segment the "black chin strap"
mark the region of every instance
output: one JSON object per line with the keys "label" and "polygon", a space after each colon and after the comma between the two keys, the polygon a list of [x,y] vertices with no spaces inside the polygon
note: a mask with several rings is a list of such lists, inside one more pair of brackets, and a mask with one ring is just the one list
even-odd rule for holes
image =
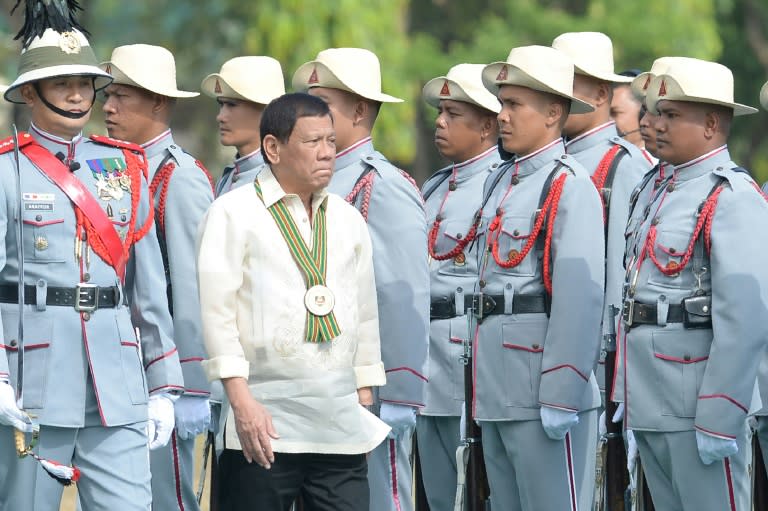
{"label": "black chin strap", "polygon": [[38,96],[44,105],[52,111],[57,114],[70,119],[81,119],[89,113],[94,104],[96,95],[95,84],[95,78],[92,78],[92,82],[91,82],[94,93],[92,101],[87,110],[77,113],[64,110],[55,106],[46,99],[41,90],[38,81],[33,82],[33,86]]}

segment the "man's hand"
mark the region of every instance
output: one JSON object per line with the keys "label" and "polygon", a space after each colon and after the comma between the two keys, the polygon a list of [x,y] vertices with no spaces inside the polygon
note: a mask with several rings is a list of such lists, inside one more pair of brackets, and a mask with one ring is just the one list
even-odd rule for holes
{"label": "man's hand", "polygon": [[266,469],[270,469],[275,460],[270,439],[278,439],[279,435],[273,426],[271,414],[258,402],[251,395],[246,380],[242,378],[228,378],[223,381],[234,414],[236,430],[243,450],[243,455],[250,464],[254,461]]}
{"label": "man's hand", "polygon": [[371,387],[364,387],[357,390],[359,402],[360,405],[365,406],[369,406],[373,405],[373,393]]}
{"label": "man's hand", "polygon": [[147,431],[149,443],[149,449],[152,450],[165,446],[169,441],[174,428],[174,404],[171,398],[164,394],[150,396],[148,403],[148,416]]}
{"label": "man's hand", "polygon": [[175,403],[174,407],[176,428],[178,437],[183,440],[191,439],[208,430],[211,420],[211,412],[209,400],[204,397],[182,395]]}
{"label": "man's hand", "polygon": [[32,427],[31,420],[28,415],[17,407],[14,391],[10,384],[0,380],[0,424],[14,427],[18,430],[27,433],[32,432]]}

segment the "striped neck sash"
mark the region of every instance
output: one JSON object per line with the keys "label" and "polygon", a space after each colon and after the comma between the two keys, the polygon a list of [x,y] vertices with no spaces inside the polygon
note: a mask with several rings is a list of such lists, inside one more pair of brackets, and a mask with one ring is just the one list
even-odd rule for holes
{"label": "striped neck sash", "polygon": [[[312,226],[312,250],[308,248],[287,207],[281,199],[267,208],[281,233],[304,279],[307,290],[316,286],[325,286],[327,251],[327,240],[325,204],[320,204]],[[307,313],[307,320],[306,341],[311,342],[327,342],[340,335],[341,331],[332,310],[323,316],[312,313],[308,308]],[[254,182],[257,195],[264,202],[260,185],[257,178]]]}

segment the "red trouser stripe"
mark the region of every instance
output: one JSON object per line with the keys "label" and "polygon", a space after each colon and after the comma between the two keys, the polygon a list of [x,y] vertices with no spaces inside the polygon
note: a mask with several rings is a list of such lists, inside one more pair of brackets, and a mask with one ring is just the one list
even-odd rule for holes
{"label": "red trouser stripe", "polygon": [[729,511],[736,511],[735,497],[733,485],[732,478],[730,463],[729,458],[725,458],[724,461],[726,480],[727,485],[728,489],[729,501]]}
{"label": "red trouser stripe", "polygon": [[578,507],[576,493],[576,489],[572,453],[570,432],[568,432],[565,438],[565,442],[567,465],[569,484],[571,507],[571,511],[578,511]]}
{"label": "red trouser stripe", "polygon": [[399,499],[398,488],[397,470],[396,451],[396,439],[389,439],[389,452],[390,462],[391,478],[392,496],[396,511],[401,511],[401,507]]}

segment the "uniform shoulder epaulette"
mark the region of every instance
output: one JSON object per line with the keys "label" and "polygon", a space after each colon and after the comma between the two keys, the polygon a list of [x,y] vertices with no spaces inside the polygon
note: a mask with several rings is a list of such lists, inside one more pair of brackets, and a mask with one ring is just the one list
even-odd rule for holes
{"label": "uniform shoulder epaulette", "polygon": [[587,172],[581,163],[577,162],[579,161],[571,155],[566,153],[564,153],[558,157],[557,161],[561,167],[565,167],[571,174],[575,175],[579,172]]}
{"label": "uniform shoulder epaulette", "polygon": [[93,141],[100,144],[122,149],[127,149],[139,153],[144,153],[144,149],[140,145],[125,141],[112,138],[111,137],[93,134],[89,138]]}
{"label": "uniform shoulder epaulette", "polygon": [[174,160],[181,166],[194,166],[196,159],[176,144],[172,144],[167,148],[171,155]]}
{"label": "uniform shoulder epaulette", "polygon": [[[12,136],[4,139],[0,142],[0,154],[4,154],[14,150],[14,139]],[[32,137],[28,133],[24,132],[19,132],[18,135],[19,145],[19,149],[33,142]]]}
{"label": "uniform shoulder epaulette", "polygon": [[371,167],[376,170],[381,177],[387,177],[394,176],[393,172],[398,173],[396,167],[388,159],[378,152],[375,152],[364,157],[360,160],[366,165]]}
{"label": "uniform shoulder epaulette", "polygon": [[727,181],[731,188],[735,189],[743,183],[748,183],[751,187],[756,184],[750,174],[745,168],[739,166],[716,168],[713,173]]}
{"label": "uniform shoulder epaulette", "polygon": [[624,149],[631,154],[638,154],[634,151],[639,149],[635,145],[623,138],[616,136],[610,138],[611,143],[621,146]]}

